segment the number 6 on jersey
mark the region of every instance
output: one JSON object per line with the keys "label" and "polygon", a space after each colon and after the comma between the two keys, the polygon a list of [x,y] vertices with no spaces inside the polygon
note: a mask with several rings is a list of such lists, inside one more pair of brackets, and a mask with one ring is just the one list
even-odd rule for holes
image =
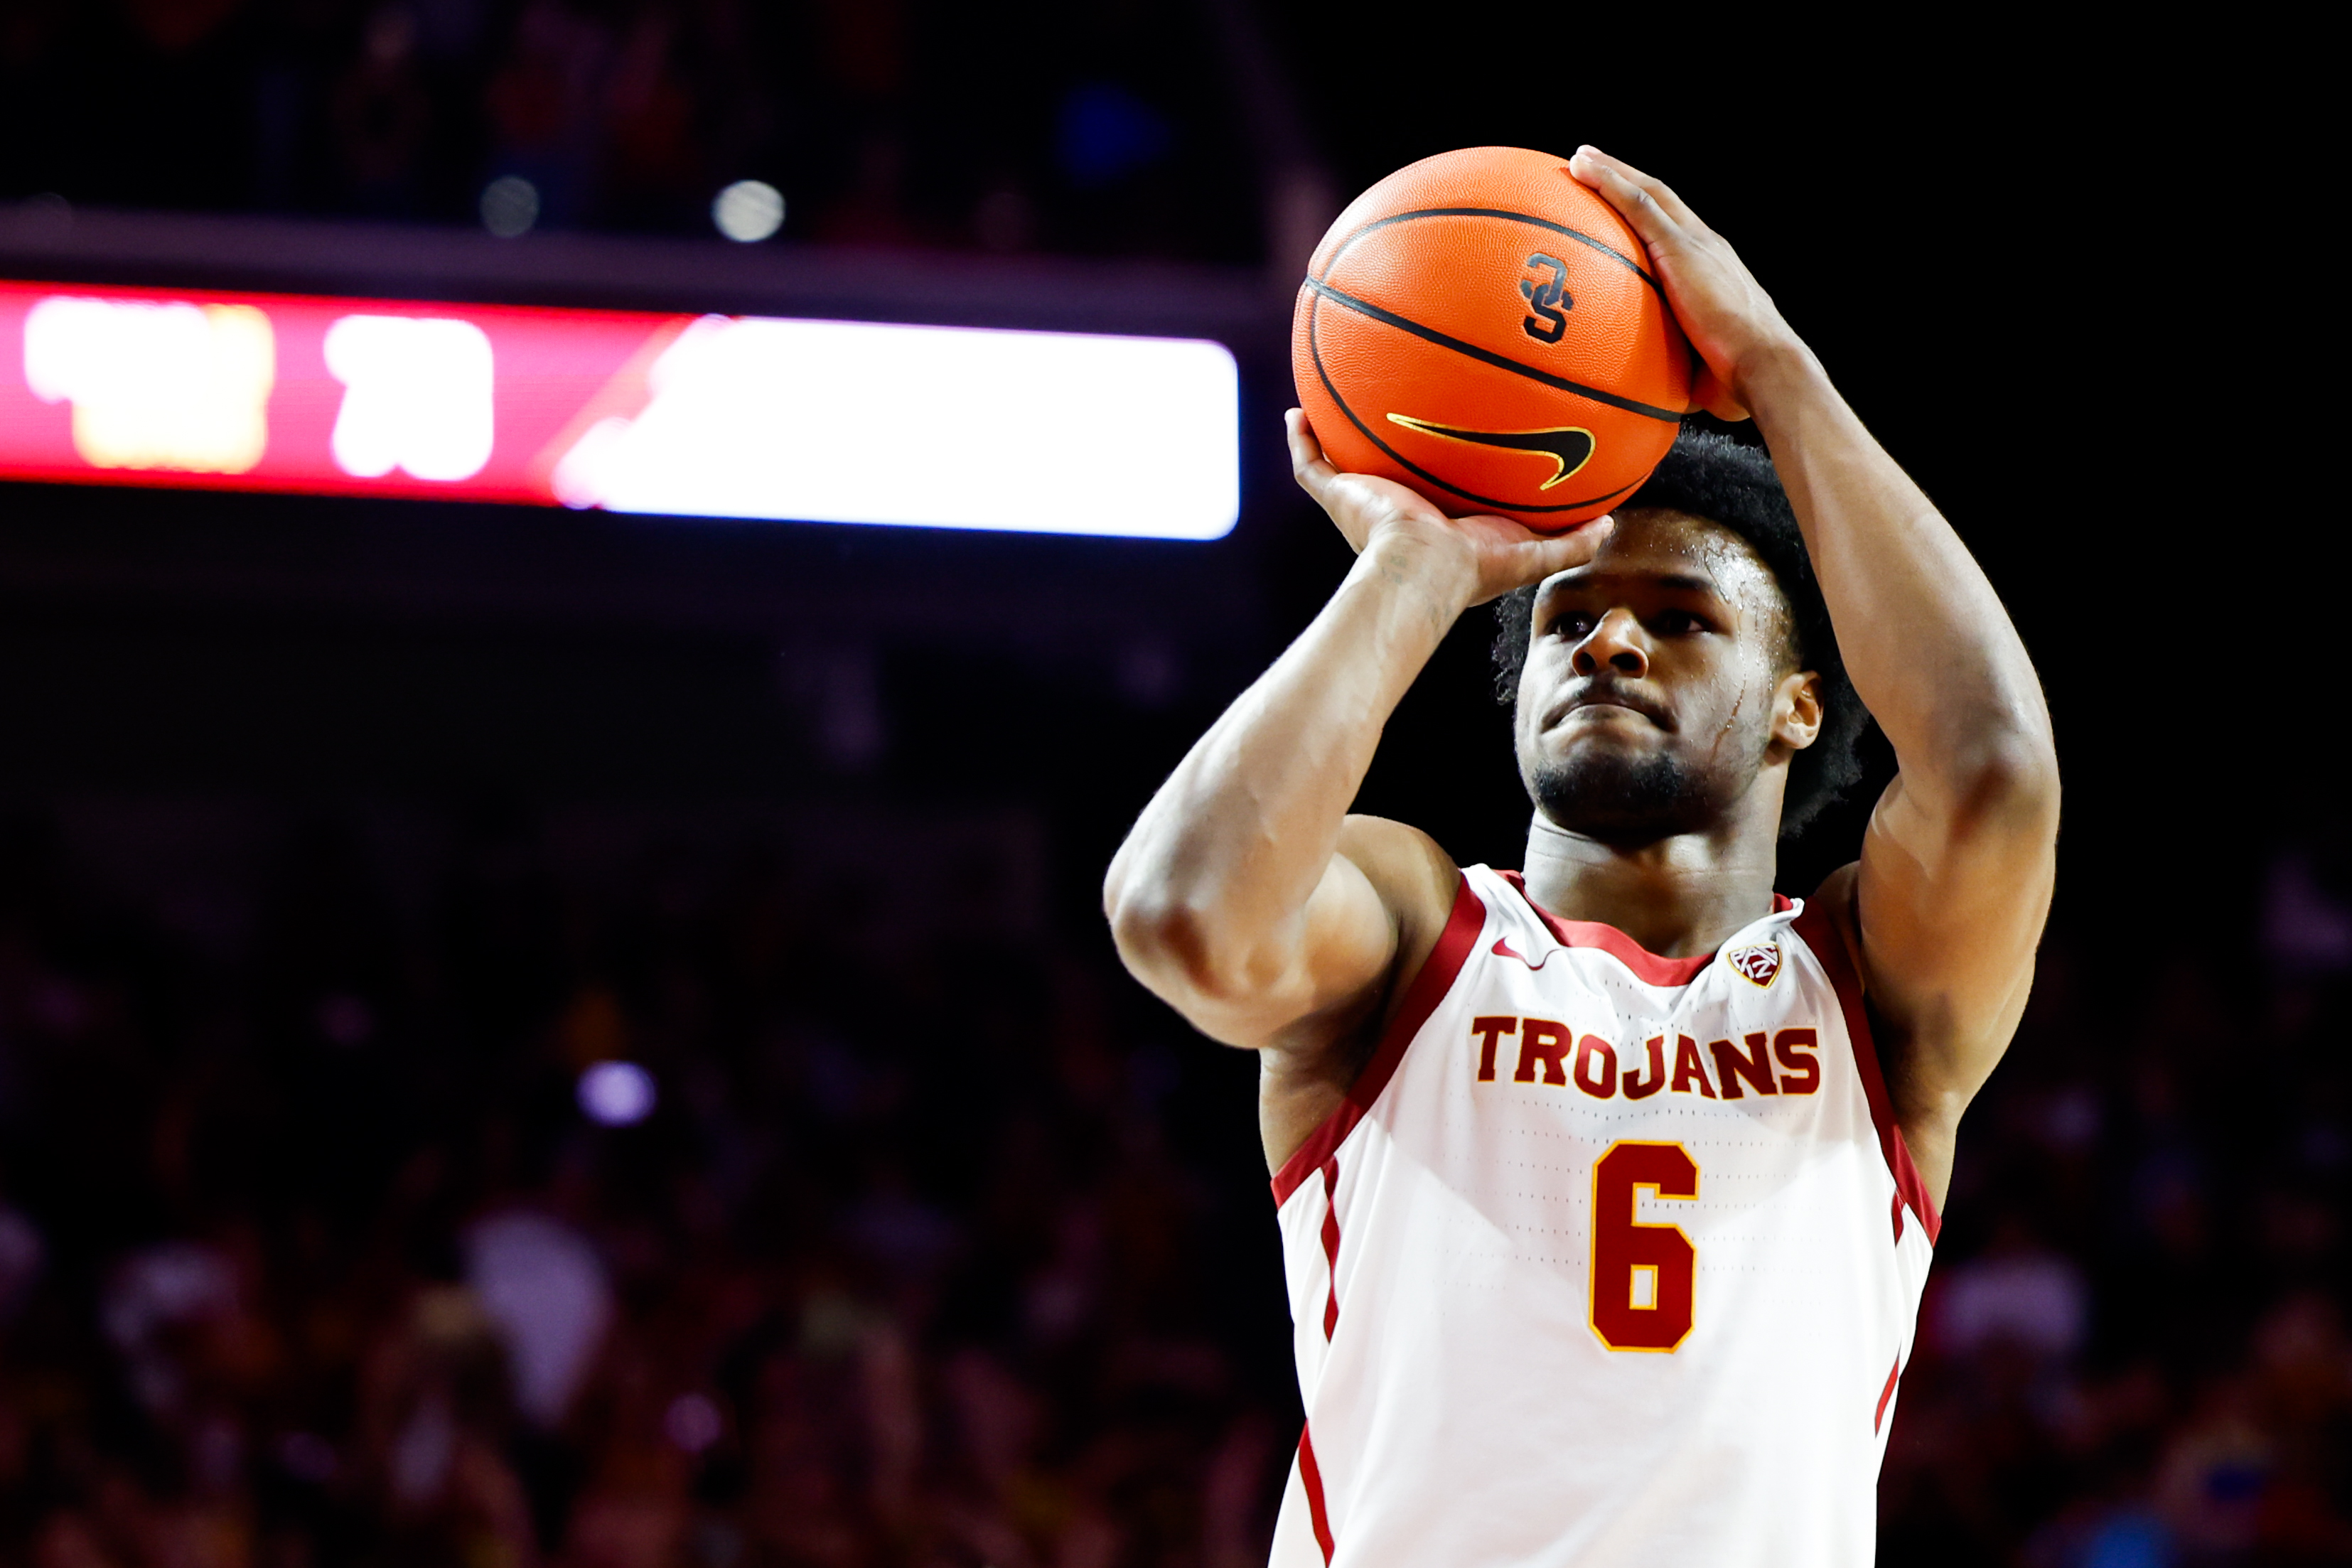
{"label": "number 6 on jersey", "polygon": [[1594,1165],[1590,1320],[1596,1335],[1612,1351],[1671,1352],[1686,1338],[1694,1323],[1695,1247],[1680,1226],[1636,1221],[1638,1195],[1644,1189],[1657,1198],[1696,1199],[1699,1170],[1680,1143],[1624,1141],[1612,1144]]}

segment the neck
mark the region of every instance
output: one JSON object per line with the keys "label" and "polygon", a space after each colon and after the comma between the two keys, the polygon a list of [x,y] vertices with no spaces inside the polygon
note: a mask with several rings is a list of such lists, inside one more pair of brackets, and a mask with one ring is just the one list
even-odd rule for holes
{"label": "neck", "polygon": [[1635,847],[1610,845],[1559,827],[1538,810],[1532,821],[1523,872],[1528,895],[1540,908],[1560,919],[1609,923],[1660,956],[1679,957],[1713,953],[1728,936],[1771,910],[1779,814],[1761,825],[1745,820],[1751,814],[1734,812],[1732,820],[1700,833],[1678,835]]}

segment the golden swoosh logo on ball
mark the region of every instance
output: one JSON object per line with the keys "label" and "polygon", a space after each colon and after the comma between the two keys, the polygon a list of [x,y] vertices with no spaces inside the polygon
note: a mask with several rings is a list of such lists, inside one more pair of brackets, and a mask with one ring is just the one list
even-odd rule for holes
{"label": "golden swoosh logo on ball", "polygon": [[1391,412],[1385,416],[1391,423],[1428,435],[1474,445],[1548,456],[1555,461],[1556,471],[1538,487],[1548,491],[1574,475],[1588,462],[1596,446],[1591,432],[1582,427],[1557,427],[1515,431],[1483,431],[1453,426]]}

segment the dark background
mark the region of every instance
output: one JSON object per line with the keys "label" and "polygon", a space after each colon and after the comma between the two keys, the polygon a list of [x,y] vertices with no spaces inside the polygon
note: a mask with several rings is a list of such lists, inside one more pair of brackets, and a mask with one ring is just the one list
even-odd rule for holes
{"label": "dark background", "polygon": [[[1479,5],[1433,15],[1206,0],[957,7],[894,0],[824,4],[0,0],[0,275],[1209,332],[1243,360],[1248,500],[1234,537],[1197,546],[547,515],[502,509],[6,486],[0,510],[0,1560],[41,1563],[1234,1563],[1260,1560],[1297,1411],[1247,1061],[1199,1040],[1119,973],[1095,907],[1102,865],[1157,779],[1338,581],[1346,549],[1287,487],[1277,441],[1297,254],[1349,192],[1452,145],[1599,143],[1664,175],[1739,247],[1871,424],[1960,530],[2008,601],[2049,686],[2069,788],[2060,889],[2038,993],[2011,1058],[1970,1118],[1882,1487],[1885,1562],[2094,1564],[2352,1562],[2343,1201],[2352,1160],[2339,1010],[2352,958],[2334,674],[2339,547],[2324,473],[2332,370],[2313,191],[2287,166],[2304,38],[2221,26],[2189,52],[2130,34],[1908,16],[1816,31],[1652,12],[1617,20]],[[1473,614],[1391,722],[1362,806],[1425,826],[1461,859],[1517,864],[1527,816]],[[643,1125],[598,1129],[573,1104],[574,1075],[606,1058],[643,1063],[661,1100]],[[783,234],[754,252],[710,233],[710,194],[744,176],[786,193]],[[1888,756],[1865,789],[1788,850],[1781,884],[1800,895],[1850,853]],[[582,1313],[598,1319],[559,1408],[534,1408],[518,1371]],[[539,229],[509,243],[478,235],[482,185],[519,173],[541,189]],[[519,1214],[553,1250],[486,1260],[498,1219]]]}

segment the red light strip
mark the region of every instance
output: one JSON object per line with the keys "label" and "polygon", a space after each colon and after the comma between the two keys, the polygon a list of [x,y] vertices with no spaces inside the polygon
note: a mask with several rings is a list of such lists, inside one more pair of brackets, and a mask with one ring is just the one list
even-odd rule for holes
{"label": "red light strip", "polygon": [[634,415],[644,405],[644,366],[694,318],[638,313],[0,282],[0,477],[47,480],[556,504],[551,474],[571,441],[600,417]]}
{"label": "red light strip", "polygon": [[[674,514],[1210,540],[1228,532],[1238,515],[1238,369],[1221,344],[1196,340],[0,282],[0,479],[479,500]],[[1152,483],[1134,483],[1139,452],[1148,452]]]}

